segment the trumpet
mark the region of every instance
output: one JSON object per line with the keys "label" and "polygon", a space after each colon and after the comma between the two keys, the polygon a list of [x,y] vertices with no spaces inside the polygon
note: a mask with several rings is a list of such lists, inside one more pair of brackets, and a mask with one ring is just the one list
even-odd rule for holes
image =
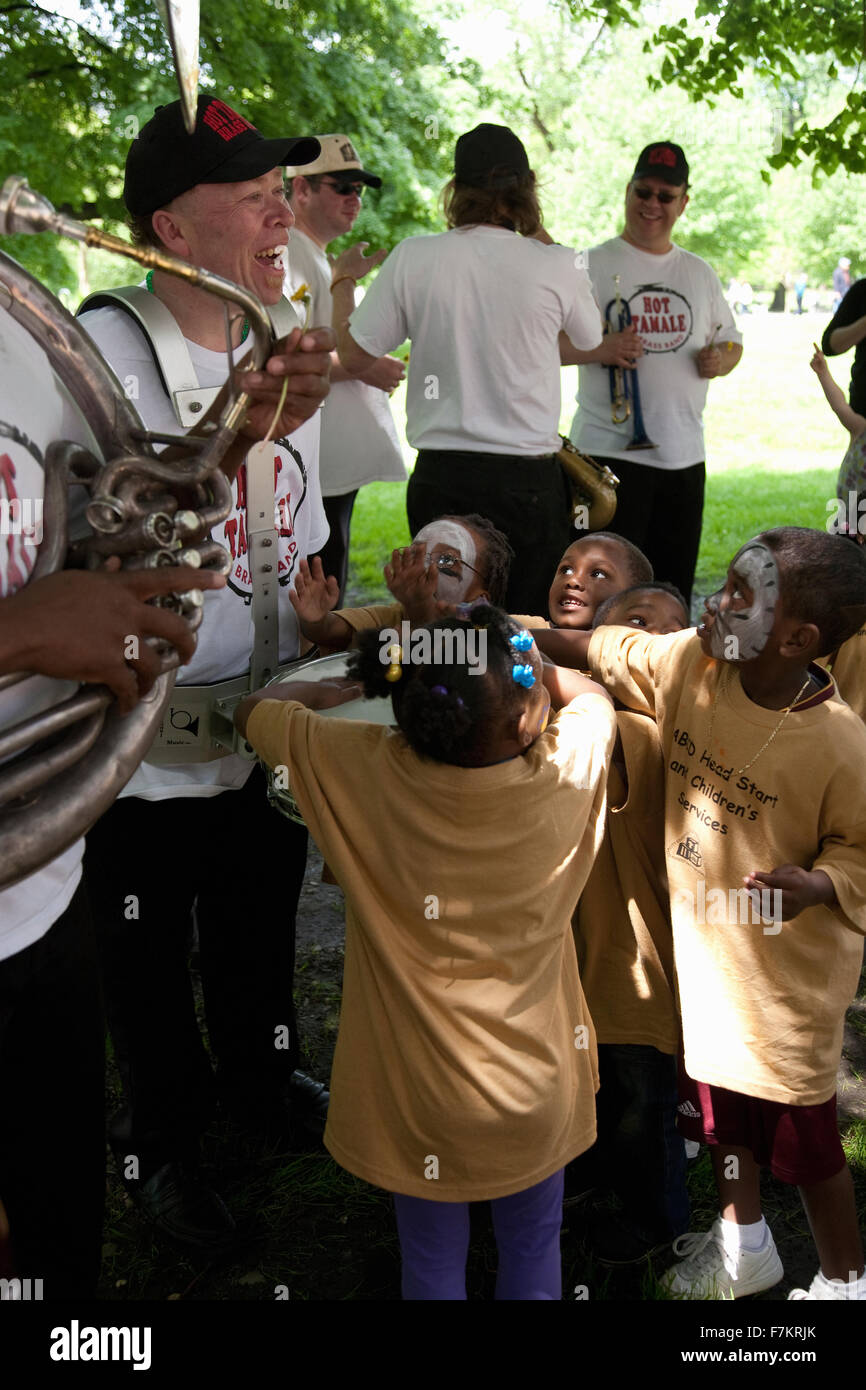
{"label": "trumpet", "polygon": [[[615,424],[622,424],[633,415],[634,427],[632,441],[626,446],[629,451],[657,447],[646,433],[642,413],[637,368],[624,369],[617,366],[610,366],[611,421]],[[610,332],[620,331],[632,323],[632,315],[627,301],[623,301],[620,294],[620,276],[614,275],[615,297],[608,302],[605,312],[606,329]],[[611,317],[615,309],[616,321]]]}

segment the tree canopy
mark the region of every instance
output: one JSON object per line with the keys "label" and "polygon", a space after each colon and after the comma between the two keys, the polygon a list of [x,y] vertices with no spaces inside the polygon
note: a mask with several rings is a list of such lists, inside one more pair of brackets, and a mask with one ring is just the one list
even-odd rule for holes
{"label": "tree canopy", "polygon": [[[205,0],[201,14],[202,90],[211,90],[242,110],[267,136],[346,132],[387,171],[387,187],[366,209],[359,232],[369,238],[392,240],[431,228],[435,215],[435,194],[446,176],[454,134],[436,93],[443,76],[475,80],[477,65],[448,57],[434,26],[421,20],[403,0],[290,0],[250,5],[244,0]],[[171,56],[152,0],[82,0],[81,5],[14,0],[0,7],[0,176],[24,172],[32,185],[82,218],[122,219],[122,172],[128,144],[157,105],[177,98]],[[42,245],[42,238],[13,238],[6,245],[32,269],[56,279],[65,253]]]}
{"label": "tree canopy", "polygon": [[[644,51],[655,56],[657,70],[648,76],[649,87],[657,92],[666,84],[678,83],[695,101],[725,94],[741,97],[743,75],[752,72],[781,91],[802,78],[804,63],[814,71],[816,57],[828,79],[842,78],[847,90],[833,116],[818,125],[805,113],[783,133],[778,149],[767,160],[776,169],[811,156],[815,169],[830,174],[840,167],[855,173],[866,173],[866,145],[863,138],[866,115],[866,96],[861,79],[861,66],[866,55],[866,13],[862,0],[697,0],[691,17],[659,23],[644,44]],[[560,0],[569,13],[579,22],[599,17],[608,25],[636,24],[647,12],[651,17],[654,7],[639,0]]]}
{"label": "tree canopy", "polygon": [[[405,236],[441,228],[438,193],[449,174],[455,135],[484,119],[512,124],[525,141],[540,179],[546,219],[557,237],[579,246],[594,244],[620,229],[623,189],[641,145],[659,137],[679,140],[692,163],[692,200],[676,231],[680,243],[709,259],[723,277],[738,274],[766,284],[805,268],[813,282],[827,279],[840,253],[854,257],[866,242],[864,103],[860,74],[865,0],[701,0],[683,16],[684,0],[261,0],[201,0],[202,85],[241,109],[268,136],[346,131],[386,186],[366,201],[352,238],[390,247]],[[21,172],[55,203],[86,219],[120,220],[123,167],[128,144],[158,104],[177,96],[170,57],[153,0],[0,0],[0,177]],[[53,288],[76,293],[88,277],[95,288],[129,278],[129,266],[48,237],[5,239],[6,248]]]}

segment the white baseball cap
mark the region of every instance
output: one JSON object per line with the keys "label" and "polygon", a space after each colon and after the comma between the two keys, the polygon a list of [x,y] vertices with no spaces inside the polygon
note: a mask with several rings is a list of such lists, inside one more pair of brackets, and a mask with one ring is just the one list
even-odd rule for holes
{"label": "white baseball cap", "polygon": [[360,159],[349,137],[341,134],[328,134],[317,138],[321,148],[320,156],[310,163],[285,167],[287,176],[349,173],[369,186],[375,188],[381,188],[382,179],[362,169]]}

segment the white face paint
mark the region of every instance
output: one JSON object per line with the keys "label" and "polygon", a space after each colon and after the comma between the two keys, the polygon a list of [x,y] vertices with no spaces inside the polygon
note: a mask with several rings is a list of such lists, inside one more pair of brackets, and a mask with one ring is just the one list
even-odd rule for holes
{"label": "white face paint", "polygon": [[[439,578],[435,596],[438,600],[450,603],[457,603],[465,600],[476,576],[477,565],[475,544],[472,533],[460,523],[445,519],[438,519],[422,528],[414,538],[413,544],[422,544],[425,548],[427,568],[432,563],[438,564]],[[449,573],[446,556],[452,556],[453,572]]]}
{"label": "white face paint", "polygon": [[763,651],[774,624],[776,604],[779,594],[778,568],[774,554],[765,544],[756,541],[749,543],[740,550],[731,562],[730,569],[753,594],[751,606],[734,611],[729,607],[724,614],[719,611],[722,590],[706,599],[706,606],[715,619],[710,636],[710,653],[718,659],[730,660],[729,638],[736,639],[736,661],[749,661]]}

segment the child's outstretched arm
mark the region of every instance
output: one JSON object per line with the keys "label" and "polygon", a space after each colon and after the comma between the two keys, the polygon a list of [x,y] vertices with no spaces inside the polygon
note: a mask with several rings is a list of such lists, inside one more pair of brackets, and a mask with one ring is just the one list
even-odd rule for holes
{"label": "child's outstretched arm", "polygon": [[853,410],[846,400],[843,392],[831,375],[823,352],[813,343],[815,351],[809,365],[818,377],[827,401],[845,428],[849,430],[853,438],[858,437],[866,428],[866,419]]}
{"label": "child's outstretched arm", "polygon": [[264,700],[295,701],[315,710],[330,708],[363,697],[363,686],[350,678],[336,678],[329,681],[291,681],[264,687],[252,693],[239,702],[233,716],[235,725],[241,734],[245,736],[250,715],[257,704]]}
{"label": "child's outstretched arm", "polygon": [[543,657],[543,678],[545,686],[551,698],[551,704],[554,709],[562,708],[578,696],[591,693],[599,695],[613,703],[609,694],[603,686],[574,670],[558,666]]}
{"label": "child's outstretched arm", "polygon": [[340,650],[349,648],[354,629],[333,611],[339,598],[339,584],[334,576],[325,577],[320,557],[315,556],[311,566],[306,559],[301,559],[294,587],[289,592],[289,597],[298,618],[299,625],[304,636],[312,642]]}
{"label": "child's outstretched arm", "polygon": [[533,631],[533,637],[540,652],[559,666],[580,670],[587,668],[589,643],[593,635],[592,630],[539,629]]}

